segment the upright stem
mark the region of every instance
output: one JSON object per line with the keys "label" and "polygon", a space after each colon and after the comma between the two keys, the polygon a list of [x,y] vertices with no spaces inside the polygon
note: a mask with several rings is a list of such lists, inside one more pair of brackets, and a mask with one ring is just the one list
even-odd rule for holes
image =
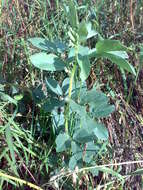
{"label": "upright stem", "polygon": [[[68,97],[70,102],[72,89],[73,81],[74,77],[77,65],[76,62],[73,67],[70,79],[69,90]],[[69,103],[68,103],[66,111],[67,112],[66,117],[65,128],[65,130],[68,134],[69,129],[68,131],[68,127],[69,113]]]}
{"label": "upright stem", "polygon": [[70,100],[71,96],[72,89],[73,81],[74,77],[77,65],[76,62],[73,67],[70,79],[69,90],[69,94],[68,95]]}
{"label": "upright stem", "polygon": [[[70,78],[69,90],[68,97],[69,100],[67,100],[70,101],[71,97],[73,82],[77,66],[78,60],[78,46],[79,48],[78,40],[76,41],[75,50],[75,62],[73,66]],[[69,102],[68,103],[66,110],[67,113],[66,114],[65,129],[65,130],[68,134],[69,128],[68,124],[69,118]]]}

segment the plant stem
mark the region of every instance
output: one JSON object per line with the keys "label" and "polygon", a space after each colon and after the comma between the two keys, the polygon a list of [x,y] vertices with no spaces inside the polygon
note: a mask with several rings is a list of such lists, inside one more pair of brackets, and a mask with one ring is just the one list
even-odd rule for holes
{"label": "plant stem", "polygon": [[[70,102],[72,89],[73,81],[74,77],[77,65],[76,63],[75,63],[72,70],[70,80],[69,88],[69,92],[68,97]],[[68,127],[69,113],[69,101],[67,106],[66,113],[67,111],[66,118],[65,126],[65,130],[68,134],[69,129],[68,131]]]}

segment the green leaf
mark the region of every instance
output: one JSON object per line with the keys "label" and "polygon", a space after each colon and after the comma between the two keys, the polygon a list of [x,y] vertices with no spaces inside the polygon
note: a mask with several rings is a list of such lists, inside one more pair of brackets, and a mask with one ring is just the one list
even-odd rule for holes
{"label": "green leaf", "polygon": [[54,125],[57,130],[58,133],[61,129],[62,131],[62,126],[64,126],[65,118],[64,114],[62,113],[64,112],[60,112],[60,114],[57,110],[53,110],[52,112],[53,118],[53,123]]}
{"label": "green leaf", "polygon": [[6,138],[7,143],[10,151],[10,153],[12,160],[12,167],[15,173],[17,174],[17,170],[16,167],[17,169],[16,165],[16,161],[15,156],[14,147],[13,143],[12,134],[9,124],[8,125],[5,130]]}
{"label": "green leaf", "polygon": [[77,161],[75,157],[76,156],[72,156],[69,161],[69,168],[72,170],[74,170],[77,165]]}
{"label": "green leaf", "polygon": [[89,50],[88,53],[89,58],[93,58],[94,57],[99,58],[100,56],[99,55],[101,54],[98,54],[96,48],[93,48]]}
{"label": "green leaf", "polygon": [[[104,52],[107,53],[112,54],[116,56],[119,56],[120,58],[127,59],[129,58],[128,54],[124,51],[110,51],[108,52]],[[102,53],[98,53],[97,49],[96,48],[92,48],[94,49],[90,49],[88,52],[88,56],[91,57],[89,58],[96,57],[96,58],[103,57],[101,56],[103,52]]]}
{"label": "green leaf", "polygon": [[88,23],[84,21],[80,23],[78,31],[79,39],[82,43],[83,42],[92,37],[98,34],[95,30],[92,29],[92,25],[91,22],[88,22]]}
{"label": "green leaf", "polygon": [[64,101],[60,101],[56,98],[53,97],[49,99],[43,104],[42,109],[46,112],[50,112],[56,108],[64,106]]}
{"label": "green leaf", "polygon": [[129,72],[134,73],[132,74],[136,75],[136,73],[133,66],[132,65],[128,63],[128,61],[124,60],[128,58],[128,56],[125,51],[128,49],[123,45],[119,42],[121,41],[113,40],[101,40],[103,41],[99,41],[96,45],[97,54],[101,54],[102,57],[107,58],[120,67],[128,71]]}
{"label": "green leaf", "polygon": [[51,78],[47,78],[49,79],[46,79],[46,83],[49,89],[56,94],[62,96],[63,93],[62,90],[57,81]]}
{"label": "green leaf", "polygon": [[117,40],[103,39],[105,40],[101,40],[97,42],[96,47],[97,53],[107,52],[112,51],[126,51],[127,49],[127,47],[126,47],[120,43],[121,42]]}
{"label": "green leaf", "polygon": [[[85,107],[88,103],[89,107],[89,110],[92,116],[97,118],[104,117],[105,117],[112,113],[115,109],[116,108],[112,105],[109,105],[107,96],[103,93],[99,91],[97,91],[94,87],[91,91],[83,90],[83,94],[81,91],[79,98],[81,98],[79,102],[79,104],[75,103],[76,102],[71,102],[71,107],[73,111],[78,113],[81,117],[84,115],[84,118],[86,114]],[[74,98],[74,96],[71,97]]]}
{"label": "green leaf", "polygon": [[95,103],[90,104],[90,111],[94,117],[98,118],[105,117],[109,116],[115,109],[115,106],[114,105],[110,105],[104,102],[100,104],[98,104],[98,101],[96,105],[96,101]]}
{"label": "green leaf", "polygon": [[76,7],[74,1],[70,0],[68,3],[69,8],[68,15],[71,26],[74,28],[78,26],[78,19]]}
{"label": "green leaf", "polygon": [[46,97],[43,90],[42,85],[41,83],[40,85],[33,89],[32,92],[32,99],[33,99],[35,103],[41,103]]}
{"label": "green leaf", "polygon": [[86,41],[88,33],[86,25],[86,23],[84,21],[80,23],[79,26],[78,33],[80,42],[81,41],[82,42]]}
{"label": "green leaf", "polygon": [[99,175],[99,170],[95,168],[93,168],[89,170],[92,174],[93,176],[94,177]]}
{"label": "green leaf", "polygon": [[74,155],[75,159],[78,160],[82,159],[83,153],[83,152],[79,145],[76,143],[72,141],[71,145],[72,155]]}
{"label": "green leaf", "polygon": [[91,118],[86,112],[86,116],[83,116],[82,114],[81,119],[81,126],[86,129],[89,133],[93,133],[94,135],[93,131],[96,126],[96,124],[97,124],[93,118]]}
{"label": "green leaf", "polygon": [[83,57],[78,59],[78,63],[80,67],[80,71],[81,69],[80,73],[80,77],[82,81],[85,81],[88,77],[90,73],[90,62],[88,57],[86,56]]}
{"label": "green leaf", "polygon": [[83,128],[76,130],[73,136],[73,140],[74,140],[79,143],[86,143],[96,139],[96,137],[92,131],[91,132],[87,129],[89,128],[85,128],[81,127]]}
{"label": "green leaf", "polygon": [[35,37],[33,38],[29,38],[28,40],[31,44],[37,48],[41,49],[42,50],[46,50],[44,51],[48,50],[47,44],[47,40],[43,38]]}
{"label": "green leaf", "polygon": [[85,57],[83,56],[88,56],[88,54],[89,48],[86,46],[79,46],[78,53],[79,55]]}
{"label": "green leaf", "polygon": [[80,98],[81,98],[80,100],[80,104],[81,104],[85,105],[83,104],[93,103],[97,103],[99,105],[103,103],[104,102],[108,102],[108,100],[107,96],[103,93],[99,91],[96,90],[96,88],[94,88],[89,91],[84,92],[84,94],[82,94]]}
{"label": "green leaf", "polygon": [[11,165],[13,170],[18,177],[17,167],[16,164],[15,153],[14,149],[13,136],[12,131],[10,125],[11,127],[11,124],[16,116],[17,112],[17,109],[16,109],[13,114],[11,118],[9,120],[8,118],[8,123],[6,125],[5,133],[6,137],[6,141],[8,145],[8,147],[10,151],[10,156],[12,161]]}
{"label": "green leaf", "polygon": [[[85,81],[89,75],[90,71],[90,62],[88,57],[88,53],[89,49],[86,45],[86,47],[82,46],[79,46],[78,49],[78,63],[79,65],[81,70],[80,77],[82,81]],[[76,51],[75,48],[71,48],[69,53],[68,60],[68,61],[71,60],[72,62],[73,57],[77,56],[76,55]]]}
{"label": "green leaf", "polygon": [[59,53],[63,53],[68,47],[66,46],[67,45],[62,42],[58,40],[56,40],[52,43],[54,43],[56,47],[56,51]]}
{"label": "green leaf", "polygon": [[20,95],[15,95],[14,98],[16,101],[20,101],[23,97],[23,94],[18,94]]}
{"label": "green leaf", "polygon": [[119,53],[119,55],[115,54],[117,55],[113,54],[110,54],[112,53],[110,52],[106,53],[102,53],[102,57],[106,58],[110,60],[114,63],[116,64],[123,69],[124,69],[133,74],[136,75],[136,73],[134,67],[130,64],[129,63],[129,62],[121,57]]}
{"label": "green leaf", "polygon": [[128,56],[126,52],[122,51],[113,51],[98,53],[96,49],[96,48],[92,49],[91,49],[88,54],[90,58],[94,57],[99,58],[104,58],[108,59],[112,62],[116,64],[123,69],[124,69],[133,74],[136,75],[136,73],[134,67],[126,60]]}
{"label": "green leaf", "polygon": [[66,78],[65,78],[62,84],[62,90],[65,95],[67,95],[69,90],[70,78],[68,77]]}
{"label": "green leaf", "polygon": [[83,167],[83,164],[82,159],[78,160],[76,158],[74,154],[70,159],[69,164],[69,168],[72,170],[74,170],[77,165],[78,167],[79,168]]}
{"label": "green leaf", "polygon": [[128,54],[124,51],[109,51],[108,53],[119,57],[124,59],[128,59],[129,58]]}
{"label": "green leaf", "polygon": [[90,58],[93,57],[99,58],[102,57],[108,59],[112,62],[116,64],[123,69],[124,69],[133,74],[136,75],[136,73],[134,67],[130,64],[129,63],[126,59],[128,58],[128,56],[126,52],[127,48],[123,45],[119,42],[121,41],[113,40],[108,40],[104,39],[106,40],[101,40],[97,42],[96,47],[96,48],[90,50],[89,52],[89,56]]}
{"label": "green leaf", "polygon": [[14,99],[8,95],[2,92],[0,92],[0,99],[3,99],[1,100],[8,102],[6,103],[11,103],[17,105],[17,101],[18,100]]}
{"label": "green leaf", "polygon": [[72,112],[76,112],[78,114],[82,117],[83,115],[83,118],[86,114],[86,108],[83,106],[81,106],[72,100],[70,100],[70,104],[69,104],[72,111]]}
{"label": "green leaf", "polygon": [[37,48],[41,49],[42,50],[49,51],[57,53],[57,52],[60,53],[64,52],[66,49],[67,48],[66,45],[61,42],[57,40],[56,40],[53,42],[50,41],[46,39],[37,37],[32,38],[28,39],[28,40],[31,44]]}
{"label": "green leaf", "polygon": [[59,71],[64,70],[65,66],[64,62],[59,58],[56,55],[52,54],[41,53],[37,53],[35,54],[31,56],[30,55],[30,59],[33,65],[38,68],[42,70],[49,71]]}
{"label": "green leaf", "polygon": [[[99,140],[107,140],[108,138],[108,131],[104,125],[100,123],[98,123],[93,119],[87,115],[86,117],[82,117],[81,119],[81,123],[83,128],[81,129],[85,129],[88,133],[89,135],[87,136],[91,135],[93,138],[92,137],[90,141],[97,138]],[[88,140],[87,142],[89,142]]]}
{"label": "green leaf", "polygon": [[96,124],[96,126],[94,130],[93,130],[95,135],[96,135],[99,140],[108,140],[108,131],[106,127],[102,124]]}
{"label": "green leaf", "polygon": [[86,151],[83,157],[83,158],[86,163],[90,163],[93,159],[94,155],[95,156],[97,152],[97,146],[96,148],[95,143],[91,142],[88,142],[86,145]]}
{"label": "green leaf", "polygon": [[91,22],[88,22],[86,25],[88,33],[87,38],[88,39],[98,34],[98,32],[93,29],[92,30],[92,26]]}
{"label": "green leaf", "polygon": [[141,169],[138,169],[130,174],[131,175],[143,175],[143,168],[139,168]]}
{"label": "green leaf", "polygon": [[59,152],[65,151],[70,148],[71,144],[71,140],[68,134],[64,133],[60,134],[59,134],[56,139],[56,151]]}
{"label": "green leaf", "polygon": [[[78,54],[81,59],[82,55],[84,58],[84,56],[88,56],[89,54],[89,48],[86,46],[79,46],[78,49]],[[73,48],[70,48],[70,52],[69,53],[68,58],[72,60],[73,56],[74,58],[76,54],[76,52],[75,48],[71,47]]]}

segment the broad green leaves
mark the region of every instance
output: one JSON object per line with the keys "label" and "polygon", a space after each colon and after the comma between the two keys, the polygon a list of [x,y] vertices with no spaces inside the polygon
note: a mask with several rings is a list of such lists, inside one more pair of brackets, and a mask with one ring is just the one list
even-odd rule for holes
{"label": "broad green leaves", "polygon": [[99,140],[107,140],[108,138],[108,133],[107,129],[103,124],[99,123],[97,124],[96,125],[96,126],[93,131],[95,135],[96,135]]}
{"label": "broad green leaves", "polygon": [[72,171],[78,164],[78,166],[82,164],[83,151],[82,150],[79,144],[78,144],[73,141],[72,141],[71,145],[72,155],[69,161],[69,167]]}
{"label": "broad green leaves", "polygon": [[91,38],[92,37],[93,37],[99,33],[94,29],[93,30],[91,22],[87,22],[89,23],[86,23],[86,27],[88,32],[87,39]]}
{"label": "broad green leaves", "polygon": [[65,64],[63,60],[61,59],[56,55],[55,54],[59,53],[63,53],[66,49],[67,48],[66,45],[59,41],[58,40],[54,42],[49,41],[43,38],[30,38],[28,41],[32,43],[33,46],[42,50],[51,52],[53,53],[48,54],[43,52],[37,53],[33,55],[30,56],[30,60],[33,65],[38,68],[42,70],[49,71],[60,71],[65,69]]}
{"label": "broad green leaves", "polygon": [[[97,90],[93,88],[91,91],[84,91],[84,93],[80,95],[80,98],[78,103],[75,101],[71,99],[69,102],[70,110],[70,114],[74,114],[75,115],[74,119],[79,121],[75,123],[76,127],[73,128],[73,133],[69,135],[70,134],[65,133],[61,133],[57,136],[56,140],[57,150],[59,152],[66,151],[70,151],[71,149],[71,156],[69,160],[69,168],[73,170],[76,166],[81,167],[82,167],[84,162],[89,164],[92,160],[98,151],[100,151],[99,146],[96,146],[96,142],[100,143],[104,141],[108,141],[108,131],[106,127],[102,124],[97,122],[97,120],[95,120],[95,114],[98,117],[106,116],[111,113],[114,109],[114,107],[113,106],[111,110],[111,106],[108,103],[108,99],[104,93],[96,91]],[[64,81],[63,86],[67,86],[66,85],[69,81],[68,79]],[[89,106],[89,111],[87,111],[87,103]],[[104,109],[105,105],[109,110],[104,110]],[[97,175],[98,171],[95,171],[94,175],[95,174]],[[84,146],[87,146],[86,150],[84,150]],[[103,103],[104,107],[100,106]],[[100,113],[99,111],[98,113],[99,109],[100,107]],[[95,110],[92,109],[94,108]]]}
{"label": "broad green leaves", "polygon": [[64,95],[63,94],[62,90],[60,86],[56,80],[49,78],[47,80],[46,78],[46,83],[49,89],[56,94],[60,96]]}
{"label": "broad green leaves", "polygon": [[143,175],[143,168],[139,168],[141,169],[138,169],[135,171],[130,174],[132,175]]}
{"label": "broad green leaves", "polygon": [[[77,11],[76,1],[68,1],[70,2],[64,4],[64,5],[70,25],[67,32],[69,41],[67,48],[62,42],[55,41],[51,42],[43,38],[30,38],[29,41],[37,48],[44,52],[34,54],[30,58],[32,64],[39,69],[46,71],[60,71],[64,70],[67,71],[65,75],[67,77],[64,81],[59,82],[51,78],[45,79],[45,83],[47,87],[46,92],[46,98],[41,102],[42,104],[41,108],[46,112],[50,112],[51,123],[56,129],[57,138],[56,139],[56,151],[59,152],[65,151],[65,155],[70,155],[69,164],[70,169],[74,169],[76,165],[80,166],[86,163],[89,164],[97,164],[94,160],[98,153],[98,150],[101,154],[102,150],[102,147],[97,145],[103,145],[104,141],[107,142],[109,137],[107,128],[100,122],[100,118],[109,116],[115,109],[114,105],[109,105],[107,96],[93,87],[92,90],[87,90],[86,80],[90,73],[91,68],[93,65],[91,58],[95,57],[94,64],[99,59],[103,58],[107,59],[116,64],[122,69],[124,69],[131,73],[136,74],[133,66],[128,63],[127,58],[128,60],[127,48],[118,41],[114,40],[100,38],[98,33],[93,27],[91,22],[83,21],[79,23]],[[89,47],[86,45],[89,44],[86,40],[96,36],[98,41],[93,49],[90,49],[93,44]],[[94,169],[94,174],[98,174],[98,170]],[[67,129],[65,133],[64,127]]]}
{"label": "broad green leaves", "polygon": [[95,90],[97,89],[93,88],[92,90],[88,91],[84,91],[84,93],[81,93],[78,102],[79,100],[80,105],[75,102],[72,99],[70,102],[71,109],[79,114],[81,117],[86,115],[85,106],[86,105],[90,106],[89,107],[89,111],[91,114],[93,116],[97,118],[105,117],[111,114],[115,109],[116,108],[112,105],[109,105],[108,103],[108,99],[104,93]]}
{"label": "broad green leaves", "polygon": [[116,55],[111,52],[107,52],[109,53],[104,53],[103,52],[102,57],[106,58],[110,60],[114,63],[117,64],[120,68],[124,69],[133,74],[136,75],[136,73],[133,66],[130,64],[129,63],[129,62],[121,57],[120,54]]}
{"label": "broad green leaves", "polygon": [[71,141],[69,135],[65,133],[61,133],[63,134],[59,134],[56,139],[56,140],[57,149],[56,147],[57,152],[67,151],[65,150],[69,149],[70,145],[71,145]]}
{"label": "broad green leaves", "polygon": [[44,38],[37,37],[33,37],[35,38],[31,38],[27,40],[35,47],[41,50],[47,51],[55,53],[62,53],[67,49],[66,45],[58,40],[56,40],[53,42],[48,40]]}
{"label": "broad green leaves", "polygon": [[105,102],[99,105],[95,104],[97,103],[89,104],[90,106],[90,110],[93,116],[97,118],[106,117],[110,115],[115,109],[114,105],[108,105],[107,102]]}
{"label": "broad green leaves", "polygon": [[73,137],[74,141],[75,141],[79,143],[87,143],[87,142],[95,140],[96,138],[94,134],[88,131],[88,127],[87,129],[83,128],[80,129],[75,132]]}
{"label": "broad green leaves", "polygon": [[104,117],[105,117],[111,114],[115,109],[116,108],[112,105],[109,105],[108,103],[108,99],[104,93],[97,91],[96,90],[94,87],[93,89],[89,91],[85,91],[84,93],[80,95],[80,104],[83,105],[87,105],[88,103],[89,107],[89,110],[92,115],[93,116],[97,118]]}
{"label": "broad green leaves", "polygon": [[85,107],[78,104],[74,101],[72,100],[70,100],[70,107],[72,111],[72,112],[76,112],[76,113],[80,115],[78,116],[83,116],[83,118],[86,114],[86,108]]}
{"label": "broad green leaves", "polygon": [[86,163],[90,163],[93,159],[93,157],[98,153],[96,152],[100,149],[99,148],[97,145],[96,146],[94,142],[88,142],[86,145],[86,150],[84,155],[83,158]]}
{"label": "broad green leaves", "polygon": [[108,102],[108,99],[106,95],[100,91],[97,91],[96,88],[93,88],[93,89],[89,91],[87,89],[85,93],[80,96],[80,103],[83,105],[89,103],[95,103],[100,105],[101,104],[104,102]]}
{"label": "broad green leaves", "polygon": [[51,112],[52,111],[56,108],[64,106],[64,102],[63,101],[59,101],[56,97],[51,97],[53,98],[50,98],[43,104],[42,109],[47,112]]}
{"label": "broad green leaves", "polygon": [[89,51],[89,57],[104,58],[108,59],[119,66],[120,68],[124,69],[133,74],[136,75],[136,73],[134,67],[126,60],[128,57],[127,52],[126,54],[127,48],[123,45],[117,40],[111,40],[106,39],[98,41],[95,48]]}
{"label": "broad green leaves", "polygon": [[52,54],[41,53],[43,52],[39,53],[37,53],[31,56],[30,59],[33,65],[38,68],[42,70],[49,71],[59,71],[64,70],[65,66],[64,62],[59,58],[56,55]]}
{"label": "broad green leaves", "polygon": [[89,22],[83,22],[85,21],[81,22],[79,25],[78,32],[80,42],[84,42],[88,39],[98,34],[93,28],[92,30],[92,24]]}
{"label": "broad green leaves", "polygon": [[98,41],[96,45],[97,53],[107,52],[112,51],[126,51],[127,49],[125,46],[120,43],[120,41],[116,40],[110,40],[106,39],[108,40],[102,40]]}
{"label": "broad green leaves", "polygon": [[[96,140],[94,139],[103,140],[108,140],[108,132],[106,128],[105,128],[103,124],[99,123],[98,123],[92,118],[88,116],[85,117],[87,118],[83,118],[82,116],[81,121],[82,129],[85,129],[88,133],[88,137],[89,135],[91,136],[91,140]],[[82,135],[79,137],[82,138]]]}
{"label": "broad green leaves", "polygon": [[81,71],[80,72],[80,77],[82,81],[85,81],[88,77],[90,73],[90,62],[88,56],[84,56],[84,57],[78,59],[78,63]]}
{"label": "broad green leaves", "polygon": [[87,29],[86,24],[85,22],[81,22],[79,25],[78,33],[80,41],[86,41],[88,33]]}
{"label": "broad green leaves", "polygon": [[[74,136],[73,135],[74,140],[81,143],[86,142],[88,142],[97,138],[99,140],[107,140],[108,138],[108,132],[106,128],[101,124],[96,122],[93,117],[93,116],[97,118],[109,116],[107,115],[111,114],[114,110],[114,106],[109,105],[107,97],[101,92],[99,92],[94,89],[90,90],[92,91],[88,91],[81,95],[80,97],[79,104],[72,100],[70,100],[70,107],[72,111],[72,112],[76,112],[79,116],[81,120],[81,128],[75,131]],[[89,111],[87,112],[85,107],[88,103],[89,107]]]}
{"label": "broad green leaves", "polygon": [[28,40],[31,44],[37,48],[41,49],[42,50],[46,50],[44,51],[48,50],[48,45],[46,41],[46,39],[37,37],[33,38],[28,39]]}
{"label": "broad green leaves", "polygon": [[71,48],[69,53],[68,60],[69,61],[71,60],[72,61],[76,55],[76,50],[78,55],[77,61],[80,69],[80,77],[82,81],[85,81],[88,77],[90,72],[90,68],[91,66],[90,61],[88,55],[89,49],[86,45],[85,47],[83,46],[79,46],[77,50],[74,49],[76,48]]}

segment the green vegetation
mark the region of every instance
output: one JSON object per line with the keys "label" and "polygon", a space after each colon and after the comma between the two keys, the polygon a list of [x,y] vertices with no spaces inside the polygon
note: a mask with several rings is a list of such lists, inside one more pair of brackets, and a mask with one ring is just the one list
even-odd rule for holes
{"label": "green vegetation", "polygon": [[143,91],[142,71],[143,53],[143,34],[141,30],[143,26],[142,13],[143,5],[142,1],[135,2],[131,0],[126,3],[117,1],[103,0],[94,1],[85,0],[81,1],[37,0],[16,1],[10,0],[1,2],[0,39],[1,52],[0,65],[0,189],[42,189],[130,189],[142,189],[143,185],[142,173],[143,155],[142,145],[143,141],[142,131],[143,119],[142,115]]}

